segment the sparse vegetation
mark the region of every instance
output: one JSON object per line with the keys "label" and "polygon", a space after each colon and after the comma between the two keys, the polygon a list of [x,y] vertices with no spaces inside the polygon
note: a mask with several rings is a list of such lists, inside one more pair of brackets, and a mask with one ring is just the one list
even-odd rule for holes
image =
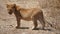
{"label": "sparse vegetation", "polygon": [[[17,0],[19,1],[15,0],[0,0],[0,34],[60,34],[60,0]],[[42,9],[44,14],[44,18],[56,28],[56,30],[53,28],[49,26],[49,28],[48,26],[47,28],[48,24],[47,25],[46,28],[51,29],[53,29],[51,31],[45,30],[38,30],[24,29],[15,29],[16,23],[16,19],[15,21],[14,13],[13,15],[9,15],[6,8],[6,3],[16,3],[17,5],[21,5],[22,8],[28,8],[39,7],[37,8],[41,7],[41,9]],[[32,22],[22,20],[21,23],[22,21],[22,25],[20,26],[25,27],[25,26],[31,28],[33,26]],[[39,25],[41,24],[37,24]],[[34,2],[34,3],[33,4],[33,2]],[[31,3],[31,4],[30,5],[30,3]],[[35,3],[37,4],[34,4]],[[13,20],[13,21],[12,22],[12,20]],[[27,23],[24,23],[25,22]],[[40,26],[38,26],[38,27],[39,27]]]}

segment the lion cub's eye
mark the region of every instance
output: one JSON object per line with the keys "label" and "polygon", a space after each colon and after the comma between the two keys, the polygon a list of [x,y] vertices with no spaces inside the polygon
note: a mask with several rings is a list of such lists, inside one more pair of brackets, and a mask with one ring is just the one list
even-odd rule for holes
{"label": "lion cub's eye", "polygon": [[9,6],[10,5],[7,5],[7,9]]}

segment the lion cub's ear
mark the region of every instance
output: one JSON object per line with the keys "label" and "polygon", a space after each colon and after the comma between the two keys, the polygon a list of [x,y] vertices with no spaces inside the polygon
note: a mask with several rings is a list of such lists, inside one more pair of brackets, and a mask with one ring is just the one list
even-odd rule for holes
{"label": "lion cub's ear", "polygon": [[7,9],[9,6],[9,4],[6,4]]}
{"label": "lion cub's ear", "polygon": [[20,10],[20,6],[16,6],[16,8],[19,12]]}
{"label": "lion cub's ear", "polygon": [[16,7],[16,4],[13,4],[11,5]]}
{"label": "lion cub's ear", "polygon": [[17,5],[15,4],[6,4],[7,9],[9,7],[13,7]]}

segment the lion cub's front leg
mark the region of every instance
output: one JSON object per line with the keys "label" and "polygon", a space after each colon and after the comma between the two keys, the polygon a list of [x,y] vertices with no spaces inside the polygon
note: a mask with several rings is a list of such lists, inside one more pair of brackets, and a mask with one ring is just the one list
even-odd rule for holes
{"label": "lion cub's front leg", "polygon": [[21,18],[20,17],[16,17],[17,23],[17,24],[16,28],[20,28],[20,24]]}

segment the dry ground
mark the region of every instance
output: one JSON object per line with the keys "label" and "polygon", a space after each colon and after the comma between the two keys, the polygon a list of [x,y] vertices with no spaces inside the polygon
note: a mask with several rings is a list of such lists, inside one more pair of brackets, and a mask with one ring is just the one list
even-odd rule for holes
{"label": "dry ground", "polygon": [[[31,28],[33,25],[34,24],[30,21],[26,21],[22,20],[21,23],[21,27],[29,27],[31,29],[18,29],[14,28],[16,27],[16,21],[14,15],[9,15],[7,12],[5,4],[7,0],[0,0],[0,34],[60,34],[60,31],[53,29],[55,28],[48,27],[53,30],[50,31],[46,30],[32,30]],[[54,19],[54,17],[52,18]],[[40,23],[39,25],[41,25]],[[48,11],[48,8],[47,9]],[[55,22],[56,21],[54,21],[54,22]]]}

